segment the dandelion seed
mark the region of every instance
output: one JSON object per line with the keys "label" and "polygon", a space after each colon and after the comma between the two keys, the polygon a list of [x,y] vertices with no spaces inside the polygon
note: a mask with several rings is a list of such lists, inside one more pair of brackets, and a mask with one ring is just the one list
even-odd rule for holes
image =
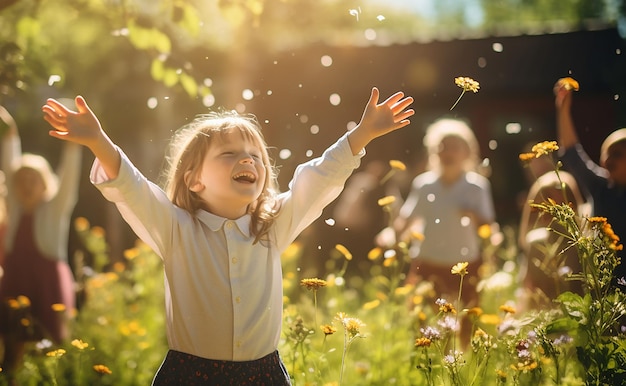
{"label": "dandelion seed", "polygon": [[433,327],[429,326],[425,328],[420,328],[420,331],[423,336],[424,337],[432,341],[441,339],[441,332],[437,329]]}

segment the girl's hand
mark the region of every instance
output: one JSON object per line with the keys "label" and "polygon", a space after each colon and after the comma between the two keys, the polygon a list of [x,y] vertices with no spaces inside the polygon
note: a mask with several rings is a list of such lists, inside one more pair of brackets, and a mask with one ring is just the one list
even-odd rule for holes
{"label": "girl's hand", "polygon": [[397,92],[378,105],[379,95],[379,91],[375,86],[372,90],[371,95],[359,124],[372,135],[372,139],[386,134],[392,131],[402,128],[411,122],[407,119],[415,113],[413,109],[405,110],[415,100],[411,97],[405,97],[403,92]]}
{"label": "girl's hand", "polygon": [[376,138],[406,126],[410,123],[408,118],[415,114],[414,109],[406,109],[415,100],[411,97],[405,97],[404,92],[397,92],[381,103],[378,103],[379,97],[379,91],[375,86],[371,92],[369,100],[366,106],[360,122],[349,135],[349,142],[354,155],[356,154],[372,140]]}
{"label": "girl's hand", "polygon": [[88,106],[85,100],[82,96],[76,96],[75,101],[77,111],[70,110],[55,99],[48,99],[42,109],[44,115],[44,119],[56,130],[50,130],[49,135],[56,138],[72,142],[92,148],[102,136],[102,128],[97,118]]}

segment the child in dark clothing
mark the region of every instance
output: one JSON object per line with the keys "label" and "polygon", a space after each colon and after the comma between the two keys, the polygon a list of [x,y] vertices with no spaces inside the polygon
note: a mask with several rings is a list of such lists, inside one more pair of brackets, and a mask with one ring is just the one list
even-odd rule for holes
{"label": "child in dark clothing", "polygon": [[[557,128],[558,142],[561,149],[560,156],[564,169],[573,174],[581,187],[587,190],[593,200],[593,215],[606,218],[616,235],[624,239],[626,235],[626,128],[619,129],[611,133],[604,141],[601,147],[600,161],[599,165],[593,162],[587,154],[580,143],[573,121],[571,113],[572,92],[578,88],[577,82],[570,78],[562,78],[554,85],[556,112],[557,110]],[[613,273],[616,278],[626,277],[626,266],[623,260],[625,255],[623,250],[617,253],[622,261]]]}

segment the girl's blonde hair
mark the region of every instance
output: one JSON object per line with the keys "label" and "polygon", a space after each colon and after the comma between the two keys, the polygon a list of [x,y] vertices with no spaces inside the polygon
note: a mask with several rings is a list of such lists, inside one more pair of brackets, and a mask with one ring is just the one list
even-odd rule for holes
{"label": "girl's blonde hair", "polygon": [[[254,115],[241,115],[233,111],[221,111],[197,116],[194,120],[177,131],[171,140],[169,154],[166,158],[167,163],[164,175],[165,181],[165,191],[169,199],[176,205],[194,215],[198,209],[204,209],[204,203],[198,195],[190,190],[187,181],[193,181],[199,176],[205,155],[213,142],[223,140],[223,136],[234,131],[240,132],[245,140],[249,140],[256,144],[262,153],[262,160],[266,173],[263,189],[258,199],[249,205],[248,212],[251,216],[250,233],[255,236],[255,242],[265,238],[279,210],[279,205],[276,198],[278,193],[277,172],[270,159],[266,142],[262,134],[260,125]],[[185,177],[186,172],[190,172],[189,177]]]}
{"label": "girl's blonde hair", "polygon": [[445,118],[441,118],[427,127],[423,142],[428,154],[428,163],[429,169],[434,170],[439,169],[439,160],[438,155],[442,141],[445,137],[457,137],[464,141],[468,148],[469,155],[464,164],[465,171],[476,171],[480,162],[480,151],[477,139],[473,131],[467,123],[459,119]]}
{"label": "girl's blonde hair", "polygon": [[19,171],[25,169],[31,169],[38,173],[41,177],[45,186],[44,200],[49,201],[55,196],[58,190],[58,177],[54,172],[46,158],[40,155],[28,153],[23,153],[19,160],[12,165],[12,175],[14,176]]}

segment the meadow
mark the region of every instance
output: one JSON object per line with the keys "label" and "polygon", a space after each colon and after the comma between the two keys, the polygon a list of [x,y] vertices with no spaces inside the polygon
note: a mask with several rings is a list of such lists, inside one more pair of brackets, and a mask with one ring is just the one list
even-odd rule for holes
{"label": "meadow", "polygon": [[[353,256],[346,246],[338,244],[325,265],[327,272],[319,277],[302,277],[299,268],[308,251],[298,240],[283,254],[284,280],[284,326],[279,350],[295,385],[615,385],[624,384],[626,364],[626,343],[622,321],[625,313],[624,278],[613,278],[612,271],[619,261],[615,252],[623,247],[605,219],[598,217],[579,217],[567,202],[547,201],[532,203],[533,209],[552,219],[567,248],[576,248],[581,265],[581,272],[571,272],[553,280],[576,280],[582,283],[583,293],[563,292],[540,308],[528,308],[520,304],[520,251],[517,245],[516,229],[485,225],[479,232],[482,242],[482,265],[478,271],[480,304],[467,310],[459,302],[460,297],[448,300],[439,297],[431,283],[423,281],[413,286],[404,285],[403,280],[408,264],[408,243],[402,240],[390,248],[375,248],[366,256]],[[149,385],[167,350],[163,304],[163,275],[160,260],[149,248],[140,242],[120,256],[109,256],[105,230],[91,225],[86,218],[78,218],[74,224],[85,248],[74,257],[81,307],[71,318],[72,339],[58,347],[45,340],[31,344],[18,379],[21,385]],[[369,277],[346,276],[347,269],[357,258],[369,261]],[[450,268],[450,279],[462,283],[469,273],[466,262],[460,261]],[[28,319],[29,300],[17,298],[11,306],[22,317],[25,326],[35,322]],[[471,341],[466,347],[459,341],[459,325],[464,319],[472,322]],[[393,198],[381,197],[378,203],[381,210],[392,214]],[[538,157],[549,153],[540,150],[529,157]]]}

